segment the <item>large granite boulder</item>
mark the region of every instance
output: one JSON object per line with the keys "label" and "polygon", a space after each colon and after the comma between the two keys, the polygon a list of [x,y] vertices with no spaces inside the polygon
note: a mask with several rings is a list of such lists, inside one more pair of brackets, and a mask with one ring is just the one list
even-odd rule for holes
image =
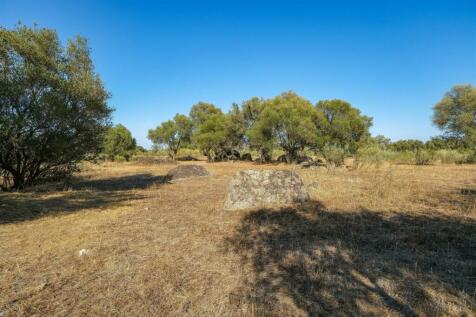
{"label": "large granite boulder", "polygon": [[294,172],[286,170],[244,170],[236,173],[232,178],[230,183],[227,197],[224,206],[224,210],[235,210],[264,207],[281,206],[309,200],[309,196],[299,175]]}
{"label": "large granite boulder", "polygon": [[198,165],[180,165],[175,168],[169,171],[167,175],[167,178],[172,181],[175,180],[189,178],[193,177],[208,176],[209,172],[202,166]]}

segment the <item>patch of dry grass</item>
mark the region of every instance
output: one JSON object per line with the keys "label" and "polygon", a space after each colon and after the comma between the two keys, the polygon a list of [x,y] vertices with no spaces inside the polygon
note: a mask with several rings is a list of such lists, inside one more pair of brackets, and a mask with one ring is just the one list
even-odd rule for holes
{"label": "patch of dry grass", "polygon": [[[211,316],[234,315],[420,315],[424,316],[471,315],[476,308],[476,165],[410,166],[390,166],[349,171],[298,170],[307,185],[317,181],[320,186],[309,188],[313,202],[292,208],[228,212],[221,210],[229,178],[238,170],[248,168],[296,168],[283,165],[260,166],[247,163],[221,163],[209,164],[201,162],[213,175],[169,184],[163,177],[173,165],[141,165],[132,163],[91,165],[73,182],[73,190],[33,190],[23,193],[0,193],[0,310],[7,315],[202,315]],[[83,248],[90,250],[89,256],[79,257],[78,251]]]}

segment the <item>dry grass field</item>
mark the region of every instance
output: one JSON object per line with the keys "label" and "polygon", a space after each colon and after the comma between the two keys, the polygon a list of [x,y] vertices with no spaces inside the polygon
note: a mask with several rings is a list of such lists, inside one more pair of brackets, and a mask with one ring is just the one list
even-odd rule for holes
{"label": "dry grass field", "polygon": [[[0,316],[92,316],[96,315],[141,316],[254,316],[268,315],[297,316],[319,315],[340,316],[475,316],[476,306],[476,165],[406,166],[386,166],[329,172],[324,169],[305,170],[283,165],[253,165],[249,163],[200,163],[211,172],[211,176],[166,183],[163,176],[174,165],[142,165],[131,163],[109,163],[88,166],[76,177],[70,190],[37,187],[23,193],[0,193]],[[248,168],[295,168],[309,187],[312,202],[299,206],[273,210],[268,209],[232,212],[222,210],[229,179],[238,170]],[[88,255],[79,257],[80,249],[90,250]]]}

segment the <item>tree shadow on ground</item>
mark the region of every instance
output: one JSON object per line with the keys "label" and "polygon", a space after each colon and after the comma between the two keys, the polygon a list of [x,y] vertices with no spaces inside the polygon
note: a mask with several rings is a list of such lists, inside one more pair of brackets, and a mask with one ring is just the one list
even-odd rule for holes
{"label": "tree shadow on ground", "polygon": [[458,211],[463,214],[467,214],[468,215],[476,212],[476,190],[468,188],[460,188],[451,195],[448,195],[443,202],[451,206]]}
{"label": "tree shadow on ground", "polygon": [[465,188],[461,188],[460,191],[461,194],[466,196],[470,196],[476,198],[476,189]]}
{"label": "tree shadow on ground", "polygon": [[[476,289],[476,224],[475,220],[425,216],[399,213],[386,214],[368,210],[352,211],[328,211],[317,202],[300,207],[275,210],[264,209],[253,211],[244,216],[235,233],[225,241],[226,252],[235,252],[240,255],[243,267],[251,271],[242,284],[229,298],[239,305],[253,305],[261,315],[303,315],[376,316],[384,314],[401,314],[407,316],[427,315],[431,316],[455,314],[451,307],[460,307],[459,315],[470,314],[476,307],[474,296]],[[451,303],[438,300],[436,295],[442,296]]]}
{"label": "tree shadow on ground", "polygon": [[85,189],[90,189],[98,191],[124,191],[136,189],[144,189],[149,187],[152,185],[158,185],[167,183],[170,181],[170,177],[166,175],[160,175],[158,176],[150,174],[134,174],[130,175],[110,178],[102,179],[88,180],[79,178],[72,183],[73,188]]}
{"label": "tree shadow on ground", "polygon": [[44,190],[35,191],[35,188],[23,193],[0,193],[0,224],[12,223],[37,219],[42,217],[77,212],[95,208],[105,209],[117,205],[139,200],[144,199],[144,195],[138,192],[132,192],[129,190],[138,189],[144,189],[154,185],[161,185],[168,182],[167,176],[156,176],[149,174],[138,174],[134,175],[94,180],[76,179],[71,182],[72,191],[50,191],[45,193]]}

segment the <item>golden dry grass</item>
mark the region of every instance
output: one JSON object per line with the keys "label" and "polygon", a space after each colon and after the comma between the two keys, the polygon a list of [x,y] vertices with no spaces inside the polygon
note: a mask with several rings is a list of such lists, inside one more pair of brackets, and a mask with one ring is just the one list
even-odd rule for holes
{"label": "golden dry grass", "polygon": [[[222,163],[210,164],[198,162],[210,170],[212,176],[185,180],[171,184],[163,183],[165,174],[173,165],[102,164],[88,166],[78,177],[70,191],[37,188],[23,193],[0,193],[0,311],[7,316],[24,315],[33,316],[150,315],[191,316],[288,315],[447,316],[474,315],[476,305],[476,165],[419,166],[390,166],[349,171],[301,170],[291,166],[277,165],[260,166],[247,163]],[[222,208],[229,179],[237,170],[247,168],[294,168],[303,177],[305,184],[319,183],[318,187],[309,187],[313,202],[290,208],[226,212]],[[88,256],[78,257],[81,249],[91,250]]]}

